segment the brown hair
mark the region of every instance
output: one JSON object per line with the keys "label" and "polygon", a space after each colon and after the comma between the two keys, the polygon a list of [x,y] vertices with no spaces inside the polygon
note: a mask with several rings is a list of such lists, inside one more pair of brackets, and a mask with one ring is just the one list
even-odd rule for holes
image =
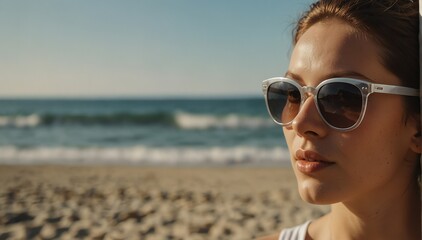
{"label": "brown hair", "polygon": [[[419,88],[419,44],[418,40],[419,24],[418,1],[406,0],[321,0],[312,4],[309,11],[305,12],[299,20],[294,32],[293,44],[296,44],[298,40],[303,34],[307,30],[315,23],[331,18],[337,18],[346,22],[360,32],[376,41],[380,47],[381,53],[380,60],[384,67],[394,74],[401,80],[401,84],[408,87]],[[406,98],[407,113],[419,113],[419,98]]]}

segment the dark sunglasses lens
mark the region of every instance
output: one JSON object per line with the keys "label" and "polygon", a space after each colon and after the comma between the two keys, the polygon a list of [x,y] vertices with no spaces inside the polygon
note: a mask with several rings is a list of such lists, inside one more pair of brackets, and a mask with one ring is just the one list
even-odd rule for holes
{"label": "dark sunglasses lens", "polygon": [[268,87],[267,98],[267,102],[268,106],[271,116],[276,122],[285,124],[293,120],[299,111],[300,106],[301,102],[301,98],[300,93],[298,88],[292,84],[285,82],[277,82],[272,84]]}
{"label": "dark sunglasses lens", "polygon": [[327,84],[320,88],[319,92],[317,93],[318,101],[318,106],[321,113],[325,120],[331,125],[338,128],[348,128],[353,126],[358,120],[362,111],[362,107],[363,103],[361,91],[355,86],[351,84],[338,82],[336,83],[331,83]]}

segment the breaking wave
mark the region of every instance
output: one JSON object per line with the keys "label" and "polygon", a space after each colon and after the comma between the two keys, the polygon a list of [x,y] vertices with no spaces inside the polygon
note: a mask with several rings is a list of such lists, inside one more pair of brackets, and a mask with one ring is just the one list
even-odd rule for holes
{"label": "breaking wave", "polygon": [[14,146],[4,146],[0,148],[0,163],[3,164],[124,164],[147,165],[159,165],[196,164],[201,165],[205,164],[216,165],[249,164],[285,164],[289,163],[289,155],[287,149],[277,147],[273,148],[263,148],[243,146],[229,147],[217,147],[201,148],[185,147],[181,148],[171,147],[153,147],[143,146],[121,147],[87,147],[83,148],[71,147],[48,147],[18,148]]}
{"label": "breaking wave", "polygon": [[7,127],[24,128],[41,126],[62,125],[146,125],[144,126],[155,125],[173,127],[189,130],[190,129],[210,129],[214,128],[223,129],[254,128],[262,128],[274,126],[272,121],[265,117],[244,116],[237,114],[218,115],[204,114],[196,114],[181,112],[172,113],[160,112],[155,113],[120,113],[92,115],[76,114],[36,114],[26,115],[4,116],[0,116],[0,127]]}

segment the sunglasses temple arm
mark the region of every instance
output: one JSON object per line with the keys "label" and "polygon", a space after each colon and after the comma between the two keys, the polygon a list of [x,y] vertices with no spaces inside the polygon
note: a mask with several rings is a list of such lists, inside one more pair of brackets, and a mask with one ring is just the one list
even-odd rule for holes
{"label": "sunglasses temple arm", "polygon": [[371,92],[383,93],[390,94],[400,95],[409,96],[419,96],[419,90],[417,89],[399,86],[388,85],[378,84],[371,84]]}

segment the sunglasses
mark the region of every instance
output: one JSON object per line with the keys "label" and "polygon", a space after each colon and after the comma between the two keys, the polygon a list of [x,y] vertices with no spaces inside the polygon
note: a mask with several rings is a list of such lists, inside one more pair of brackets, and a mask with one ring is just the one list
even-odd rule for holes
{"label": "sunglasses", "polygon": [[284,126],[289,126],[298,114],[302,105],[311,93],[314,97],[318,112],[325,123],[336,130],[345,131],[349,131],[358,127],[362,121],[367,107],[367,100],[370,94],[375,93],[393,94],[407,96],[419,96],[419,89],[415,89],[406,87],[371,83],[366,81],[349,78],[334,78],[322,81],[317,87],[302,86],[297,82],[288,78],[282,77],[275,77],[263,81],[263,90],[268,111],[273,120],[278,124]]}

